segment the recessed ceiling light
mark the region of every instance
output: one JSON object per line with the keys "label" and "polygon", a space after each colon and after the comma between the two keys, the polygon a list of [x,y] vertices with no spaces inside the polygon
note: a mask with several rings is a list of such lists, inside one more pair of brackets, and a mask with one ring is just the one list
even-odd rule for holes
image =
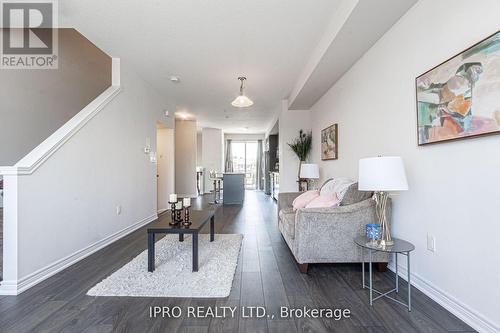
{"label": "recessed ceiling light", "polygon": [[177,76],[172,75],[171,77],[170,75],[170,81],[174,83],[178,83],[180,82],[180,78]]}

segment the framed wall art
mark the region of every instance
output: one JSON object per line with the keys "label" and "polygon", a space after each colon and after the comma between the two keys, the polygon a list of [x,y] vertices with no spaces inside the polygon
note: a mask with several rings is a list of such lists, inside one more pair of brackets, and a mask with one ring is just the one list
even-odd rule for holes
{"label": "framed wall art", "polygon": [[338,124],[334,124],[326,128],[321,131],[321,160],[334,160],[338,159]]}
{"label": "framed wall art", "polygon": [[499,31],[451,58],[416,78],[417,122],[418,144],[422,145],[484,135],[500,133],[500,31]]}

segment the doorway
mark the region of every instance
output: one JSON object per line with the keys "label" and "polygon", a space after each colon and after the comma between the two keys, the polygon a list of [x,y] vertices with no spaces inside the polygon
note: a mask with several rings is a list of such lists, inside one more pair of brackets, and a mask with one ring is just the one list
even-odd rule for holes
{"label": "doorway", "polygon": [[237,173],[245,173],[245,188],[255,190],[257,187],[257,151],[258,143],[255,141],[245,141],[241,142],[233,142],[232,145],[233,167],[233,171]]}
{"label": "doorway", "polygon": [[157,150],[156,154],[157,162],[157,209],[158,213],[163,212],[169,208],[168,204],[169,194],[174,193],[175,185],[175,162],[174,158],[175,154],[174,135],[174,130],[167,127],[159,122],[157,125]]}

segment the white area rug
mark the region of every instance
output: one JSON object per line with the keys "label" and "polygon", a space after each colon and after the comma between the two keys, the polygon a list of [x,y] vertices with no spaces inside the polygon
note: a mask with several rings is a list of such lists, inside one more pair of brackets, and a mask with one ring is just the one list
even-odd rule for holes
{"label": "white area rug", "polygon": [[155,250],[155,260],[156,268],[153,273],[147,272],[147,249],[138,256],[88,291],[87,296],[123,296],[158,297],[227,297],[230,292],[243,236],[239,234],[216,234],[214,242],[209,242],[209,234],[199,234],[199,272],[192,272],[192,239],[191,235],[185,235],[184,242],[178,242],[178,235],[167,235],[162,239],[156,242]]}

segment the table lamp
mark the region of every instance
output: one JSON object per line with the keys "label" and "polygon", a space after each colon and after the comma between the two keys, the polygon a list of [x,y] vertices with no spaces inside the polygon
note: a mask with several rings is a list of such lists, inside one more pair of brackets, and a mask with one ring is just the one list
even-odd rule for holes
{"label": "table lamp", "polygon": [[380,246],[390,246],[394,244],[390,232],[390,226],[388,221],[386,209],[389,192],[396,191],[401,191],[408,190],[408,185],[403,162],[401,157],[393,156],[386,157],[380,156],[376,157],[360,159],[359,164],[359,172],[358,189],[361,191],[375,191],[374,198],[376,202],[376,210],[378,219],[382,230],[381,235]]}
{"label": "table lamp", "polygon": [[317,164],[303,164],[301,165],[300,174],[300,179],[304,179],[311,180],[319,179],[319,168]]}

